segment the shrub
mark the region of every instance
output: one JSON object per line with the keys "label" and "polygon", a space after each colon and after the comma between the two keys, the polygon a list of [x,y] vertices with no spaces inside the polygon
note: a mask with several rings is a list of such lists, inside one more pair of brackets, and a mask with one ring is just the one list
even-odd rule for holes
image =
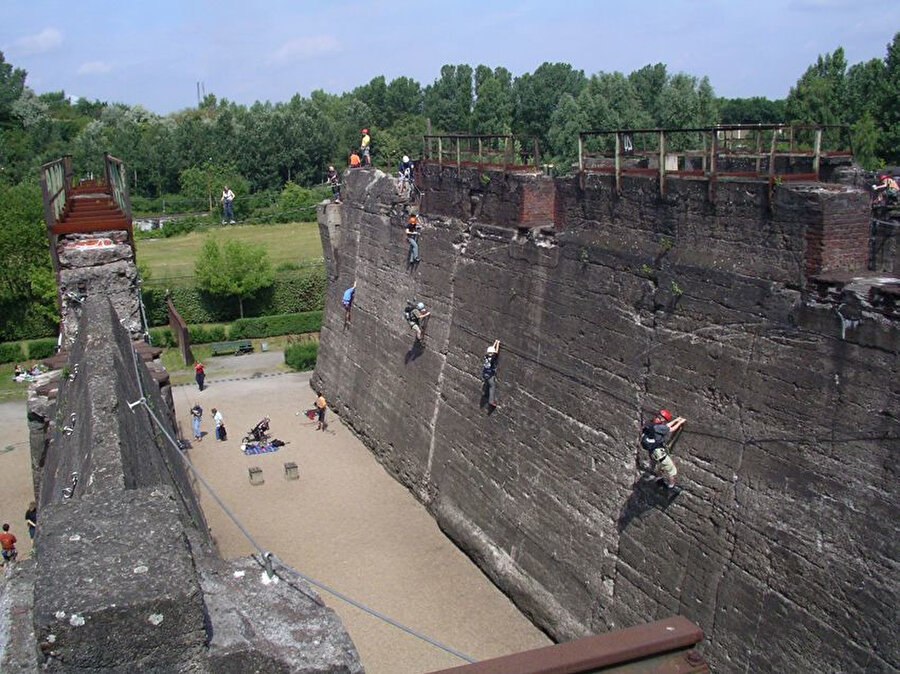
{"label": "shrub", "polygon": [[[323,308],[326,286],[324,266],[316,265],[297,271],[284,272],[277,274],[273,285],[260,291],[255,297],[244,302],[245,315],[256,316],[287,314],[317,310]],[[238,317],[238,303],[231,297],[218,297],[205,293],[194,285],[169,287],[174,305],[187,324],[230,322]],[[150,324],[157,326],[168,324],[168,317],[165,302],[165,288],[149,285],[143,288],[143,297]]]}
{"label": "shrub", "polygon": [[57,339],[40,339],[27,342],[28,359],[37,360],[47,358],[55,354],[57,345]]}
{"label": "shrub", "polygon": [[171,329],[167,327],[162,328],[150,328],[150,338],[153,345],[159,347],[172,347],[176,346],[176,341],[173,333]]}
{"label": "shrub", "polygon": [[318,342],[314,341],[309,341],[289,345],[285,348],[284,353],[285,363],[291,368],[297,371],[305,371],[313,369],[315,365],[317,356]]}
{"label": "shrub", "polygon": [[225,341],[226,337],[225,327],[220,325],[211,326],[195,325],[188,325],[189,338],[192,344],[196,344]]}
{"label": "shrub", "polygon": [[0,363],[18,362],[24,359],[22,350],[19,342],[8,342],[6,343],[0,343]]}
{"label": "shrub", "polygon": [[270,337],[291,334],[300,334],[320,331],[322,321],[322,311],[312,311],[302,313],[288,314],[239,319],[232,324],[229,331],[230,339],[246,339]]}

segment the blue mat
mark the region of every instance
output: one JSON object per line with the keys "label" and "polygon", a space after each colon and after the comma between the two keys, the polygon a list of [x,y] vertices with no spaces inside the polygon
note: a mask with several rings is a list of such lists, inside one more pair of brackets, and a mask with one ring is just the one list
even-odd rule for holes
{"label": "blue mat", "polygon": [[270,443],[246,443],[243,447],[243,453],[247,455],[254,455],[274,452],[278,451],[279,447]]}

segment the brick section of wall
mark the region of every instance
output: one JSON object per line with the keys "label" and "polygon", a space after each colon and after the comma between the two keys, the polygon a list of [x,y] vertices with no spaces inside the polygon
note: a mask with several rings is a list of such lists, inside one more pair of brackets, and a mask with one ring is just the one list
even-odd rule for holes
{"label": "brick section of wall", "polygon": [[531,179],[521,185],[521,198],[520,225],[527,227],[559,227],[561,223],[557,222],[556,191],[555,181],[549,177]]}

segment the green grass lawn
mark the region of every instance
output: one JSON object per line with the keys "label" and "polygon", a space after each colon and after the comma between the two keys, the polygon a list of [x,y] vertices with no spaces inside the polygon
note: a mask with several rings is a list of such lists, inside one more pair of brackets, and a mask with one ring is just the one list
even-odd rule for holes
{"label": "green grass lawn", "polygon": [[273,267],[285,262],[303,263],[322,258],[322,250],[318,227],[315,222],[245,225],[227,226],[201,232],[194,232],[181,236],[156,239],[138,239],[136,243],[138,263],[147,265],[151,273],[151,283],[155,284],[167,281],[188,280],[193,277],[195,262],[206,236],[214,236],[220,242],[231,239],[262,245],[268,252],[269,259]]}

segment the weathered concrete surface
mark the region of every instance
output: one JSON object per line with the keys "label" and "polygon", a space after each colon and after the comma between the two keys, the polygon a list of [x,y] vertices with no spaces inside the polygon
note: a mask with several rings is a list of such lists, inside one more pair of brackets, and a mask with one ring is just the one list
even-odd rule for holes
{"label": "weathered concrete surface", "polygon": [[[626,178],[618,197],[608,177],[556,180],[552,198],[553,223],[528,216],[527,177],[492,173],[489,180],[428,165],[423,175],[421,265],[405,268],[404,204],[396,202],[391,179],[370,171],[347,173],[343,205],[324,205],[319,224],[331,282],[314,381],[386,467],[425,502],[443,527],[526,612],[560,640],[682,613],[706,630],[705,651],[717,668],[756,671],[895,671],[900,668],[898,503],[895,466],[900,448],[900,330],[891,318],[874,311],[851,290],[835,298],[813,296],[810,277],[837,273],[861,275],[869,223],[865,194],[848,187],[778,186],[771,200],[765,183],[719,183],[711,203],[705,183],[671,180],[662,199],[653,180]],[[686,492],[671,503],[640,477],[647,464],[636,443],[641,419],[663,404],[690,419],[675,455]],[[503,340],[499,368],[500,408],[491,415],[480,404],[480,356],[495,337]],[[400,314],[407,298],[422,299],[432,311],[425,350],[417,348]],[[356,281],[352,326],[344,329],[340,295]],[[857,313],[847,322],[848,299]]]}
{"label": "weathered concrete surface", "polygon": [[[0,657],[24,671],[39,667],[46,671],[179,672],[279,671],[283,672],[362,672],[355,649],[334,612],[320,604],[310,589],[298,581],[269,586],[259,582],[261,567],[246,560],[231,567],[218,558],[181,453],[165,437],[175,436],[170,389],[160,385],[134,351],[130,336],[107,298],[99,294],[85,299],[81,320],[64,377],[60,377],[57,404],[29,406],[30,416],[54,415],[44,424],[52,439],[33,443],[41,470],[38,530],[36,534],[32,630],[37,648],[30,656],[0,640]],[[12,604],[0,612],[0,635],[8,633],[22,613]],[[226,581],[225,575],[255,566],[257,582]],[[163,427],[152,424],[150,411],[138,402],[143,396]]]}

